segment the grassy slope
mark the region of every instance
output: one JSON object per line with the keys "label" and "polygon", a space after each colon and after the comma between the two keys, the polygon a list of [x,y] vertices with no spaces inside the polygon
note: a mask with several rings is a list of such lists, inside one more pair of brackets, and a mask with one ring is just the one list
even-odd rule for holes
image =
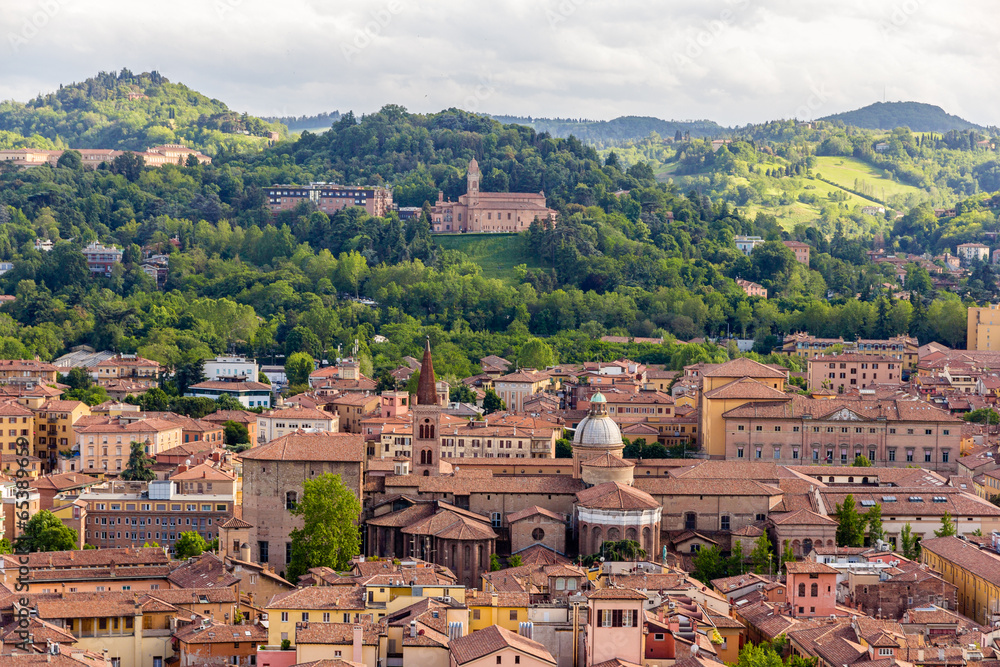
{"label": "grassy slope", "polygon": [[865,181],[876,189],[876,197],[883,199],[883,190],[886,197],[897,194],[903,195],[912,194],[927,194],[921,189],[886,178],[884,171],[855,158],[828,156],[818,156],[816,160],[815,172],[819,173],[824,178],[834,182],[843,187],[854,189],[855,179]]}
{"label": "grassy slope", "polygon": [[519,264],[526,264],[529,269],[546,268],[524,250],[523,243],[516,234],[465,234],[461,235],[436,235],[435,240],[442,248],[462,251],[473,261],[481,266],[484,276],[514,282],[513,267]]}

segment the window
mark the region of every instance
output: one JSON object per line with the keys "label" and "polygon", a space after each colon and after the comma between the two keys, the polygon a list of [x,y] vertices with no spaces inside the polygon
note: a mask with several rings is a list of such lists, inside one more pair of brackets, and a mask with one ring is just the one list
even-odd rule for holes
{"label": "window", "polygon": [[720,519],[720,529],[724,531],[730,531],[730,516],[726,515],[722,515]]}
{"label": "window", "polygon": [[943,450],[942,453],[942,462],[945,463],[949,462],[950,455],[949,450]]}
{"label": "window", "polygon": [[924,462],[931,462],[932,460],[932,454],[931,450],[925,450],[924,455]]}
{"label": "window", "polygon": [[294,491],[289,491],[284,495],[286,495],[285,504],[286,510],[291,510],[295,508],[297,501],[297,493]]}
{"label": "window", "polygon": [[697,515],[693,512],[686,512],[685,515],[685,530],[696,530],[696,524],[697,522],[696,517]]}
{"label": "window", "polygon": [[301,617],[302,622],[308,622],[309,620],[309,613],[307,612],[302,612],[301,615],[302,619]]}
{"label": "window", "polygon": [[518,619],[518,610],[514,609],[511,609],[509,615],[509,620],[513,621],[517,621]]}
{"label": "window", "polygon": [[740,459],[744,458],[744,448],[742,447],[738,447],[737,450],[737,458],[741,458]]}
{"label": "window", "polygon": [[259,558],[261,562],[267,562],[269,559],[269,543],[266,541],[258,541]]}
{"label": "window", "polygon": [[894,449],[889,449],[888,452],[888,460],[891,462],[896,460],[896,450]]}
{"label": "window", "polygon": [[473,608],[472,613],[473,620],[480,620],[481,613],[481,609],[474,609]]}
{"label": "window", "polygon": [[760,425],[759,425],[755,427],[755,431],[759,431],[758,432],[763,430],[763,427]]}
{"label": "window", "polygon": [[798,586],[798,596],[801,597],[805,597],[805,583],[799,583]]}
{"label": "window", "polygon": [[913,462],[914,451],[912,449],[908,449],[907,451],[906,449],[906,461],[909,462]]}
{"label": "window", "polygon": [[812,583],[810,587],[810,597],[818,597],[818,584],[816,583]]}

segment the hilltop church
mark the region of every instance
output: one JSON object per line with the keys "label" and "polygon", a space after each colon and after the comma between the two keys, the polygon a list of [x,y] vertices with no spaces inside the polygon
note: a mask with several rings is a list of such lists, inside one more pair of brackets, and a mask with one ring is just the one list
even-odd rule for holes
{"label": "hilltop church", "polygon": [[548,219],[554,223],[557,215],[556,211],[547,207],[544,193],[520,193],[480,192],[481,173],[476,159],[469,162],[467,177],[467,194],[459,196],[458,202],[445,201],[443,193],[439,192],[437,201],[432,208],[432,233],[492,232],[525,232],[536,218],[540,220]]}

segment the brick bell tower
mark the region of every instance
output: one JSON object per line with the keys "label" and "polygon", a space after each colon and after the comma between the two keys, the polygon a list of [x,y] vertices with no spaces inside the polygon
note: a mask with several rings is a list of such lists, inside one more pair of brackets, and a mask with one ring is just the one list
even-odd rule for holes
{"label": "brick bell tower", "polygon": [[417,392],[417,403],[410,408],[413,414],[412,463],[413,475],[436,476],[441,474],[440,461],[440,419],[442,408],[437,402],[436,381],[434,373],[429,339],[427,339],[421,366]]}

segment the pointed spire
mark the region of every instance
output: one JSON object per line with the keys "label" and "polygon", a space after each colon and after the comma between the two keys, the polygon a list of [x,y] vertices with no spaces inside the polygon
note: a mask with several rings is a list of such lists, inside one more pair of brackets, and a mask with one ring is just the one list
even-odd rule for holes
{"label": "pointed spire", "polygon": [[425,343],[425,348],[421,366],[417,392],[417,405],[437,405],[436,381],[434,373],[429,338],[428,336]]}

